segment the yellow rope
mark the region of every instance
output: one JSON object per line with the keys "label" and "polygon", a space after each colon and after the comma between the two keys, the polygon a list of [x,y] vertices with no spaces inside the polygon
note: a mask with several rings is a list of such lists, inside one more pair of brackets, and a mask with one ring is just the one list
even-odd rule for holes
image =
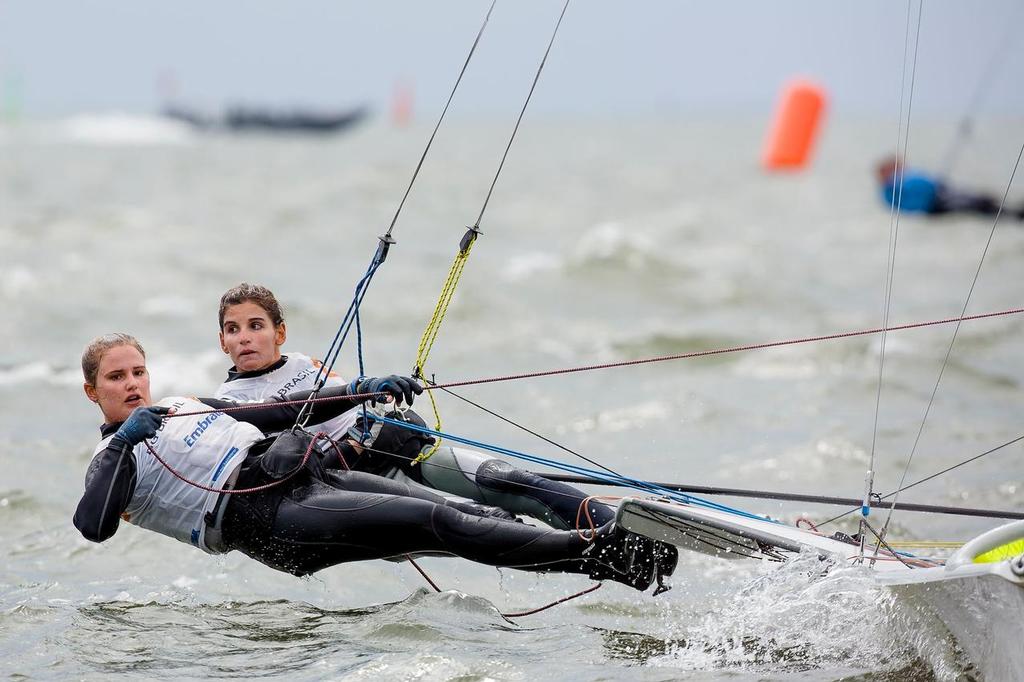
{"label": "yellow rope", "polygon": [[944,549],[955,549],[963,546],[964,542],[948,541],[934,541],[921,540],[917,541],[892,541],[887,543],[894,547],[907,548],[921,548]]}
{"label": "yellow rope", "polygon": [[[465,246],[456,254],[442,288],[441,293],[419,343],[415,365],[415,373],[426,381],[426,362],[436,339],[462,273],[476,239],[477,231],[474,227],[470,231],[464,239]],[[413,464],[424,461],[434,454],[441,445],[441,439],[437,438],[433,446],[428,450],[420,453],[415,459]],[[442,426],[441,418],[433,392],[428,392],[435,418],[434,431],[440,431]]]}

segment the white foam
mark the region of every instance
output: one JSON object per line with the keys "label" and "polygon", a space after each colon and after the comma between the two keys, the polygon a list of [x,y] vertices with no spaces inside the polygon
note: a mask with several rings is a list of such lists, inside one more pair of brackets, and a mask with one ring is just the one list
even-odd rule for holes
{"label": "white foam", "polygon": [[892,595],[876,587],[868,569],[834,567],[822,576],[823,565],[816,556],[809,554],[782,566],[764,564],[762,574],[740,591],[716,605],[696,623],[673,635],[685,642],[651,663],[655,665],[707,671],[735,668],[749,671],[780,672],[788,667],[794,670],[806,669],[807,665],[857,665],[864,660],[897,668],[913,659],[908,644],[897,639],[885,608]]}
{"label": "white foam", "polygon": [[671,412],[667,404],[657,401],[648,401],[622,408],[602,411],[595,417],[584,417],[576,420],[569,424],[567,428],[560,428],[559,432],[563,433],[567,430],[578,433],[593,431],[609,433],[622,432],[642,428],[651,422],[665,420]]}
{"label": "white foam", "polygon": [[651,261],[656,259],[656,243],[643,233],[627,230],[622,224],[614,222],[606,222],[598,225],[584,233],[580,238],[570,260],[575,265],[620,263],[631,269],[642,269]]}
{"label": "white foam", "polygon": [[225,371],[230,364],[221,352],[209,350],[199,354],[186,356],[166,353],[162,353],[147,360],[151,378],[151,391],[154,401],[169,395],[210,395],[223,378]]}
{"label": "white foam", "polygon": [[140,306],[140,312],[148,316],[185,318],[195,316],[198,312],[197,307],[194,300],[188,297],[170,294],[171,295],[160,296],[144,300]]}
{"label": "white foam", "polygon": [[732,367],[731,372],[738,376],[764,380],[789,379],[805,380],[816,377],[821,371],[820,363],[808,356],[809,351],[805,349],[788,347],[773,349],[772,353],[755,353],[742,355]]}
{"label": "white foam", "polygon": [[517,282],[525,280],[537,274],[559,270],[562,266],[562,260],[548,253],[540,252],[531,252],[514,256],[507,261],[500,274],[501,278],[510,282]]}
{"label": "white foam", "polygon": [[191,132],[185,124],[156,116],[143,116],[115,112],[98,114],[84,114],[71,117],[61,122],[60,129],[64,136],[79,142],[104,145],[140,145],[179,144],[187,142],[192,138]]}
{"label": "white foam", "polygon": [[19,298],[24,294],[36,287],[39,281],[38,278],[32,270],[22,265],[16,265],[0,272],[0,291],[5,297],[14,299]]}
{"label": "white foam", "polygon": [[21,384],[40,383],[62,386],[73,386],[81,383],[81,377],[77,369],[56,367],[44,361],[35,361],[6,368],[0,368],[0,386],[13,386]]}

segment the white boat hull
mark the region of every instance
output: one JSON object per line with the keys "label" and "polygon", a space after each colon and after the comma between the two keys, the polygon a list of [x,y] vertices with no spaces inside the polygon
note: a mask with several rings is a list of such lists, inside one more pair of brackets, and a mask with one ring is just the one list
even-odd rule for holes
{"label": "white boat hull", "polygon": [[877,584],[893,591],[903,607],[909,608],[916,617],[938,622],[952,636],[983,679],[996,682],[1024,680],[1024,554],[993,560],[992,551],[1008,547],[1018,548],[1024,536],[1024,520],[1005,524],[968,542],[942,565],[904,556],[902,561],[889,554],[860,556],[858,545],[754,516],[658,500],[627,498],[620,503],[616,522],[627,530],[686,549],[728,559],[748,558],[783,561],[797,553],[809,551],[843,562],[872,566]]}

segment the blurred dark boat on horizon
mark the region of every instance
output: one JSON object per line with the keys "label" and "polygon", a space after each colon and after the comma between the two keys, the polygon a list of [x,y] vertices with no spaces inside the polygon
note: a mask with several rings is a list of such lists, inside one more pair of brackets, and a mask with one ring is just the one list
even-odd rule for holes
{"label": "blurred dark boat on horizon", "polygon": [[223,116],[207,115],[194,110],[178,106],[166,106],[161,114],[168,118],[186,123],[198,129],[216,131],[221,130],[245,132],[287,132],[321,134],[338,132],[351,128],[368,116],[368,108],[363,106],[337,111],[318,111],[301,109],[283,110],[238,106],[229,108]]}

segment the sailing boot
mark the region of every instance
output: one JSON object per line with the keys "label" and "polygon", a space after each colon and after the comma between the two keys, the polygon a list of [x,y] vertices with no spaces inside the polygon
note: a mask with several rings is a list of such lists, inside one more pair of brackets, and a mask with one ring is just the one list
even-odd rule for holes
{"label": "sailing boot", "polygon": [[658,585],[651,595],[656,596],[671,589],[671,586],[665,583],[665,578],[669,577],[674,573],[678,560],[678,549],[673,545],[655,540],[655,578]]}
{"label": "sailing boot", "polygon": [[[587,496],[585,492],[563,483],[552,481],[504,461],[473,450],[441,446],[411,472],[422,483],[438,490],[509,510],[518,515],[536,518],[555,528],[565,530],[589,525],[580,508]],[[606,504],[591,499],[587,504],[591,522],[596,526],[601,526],[614,519],[614,510]]]}
{"label": "sailing boot", "polygon": [[592,579],[598,580],[611,579],[641,591],[645,590],[657,581],[656,595],[669,589],[664,583],[664,578],[671,575],[674,571],[679,554],[675,547],[625,530],[609,523],[597,531],[597,536],[592,545],[583,553],[595,563],[589,574]]}

